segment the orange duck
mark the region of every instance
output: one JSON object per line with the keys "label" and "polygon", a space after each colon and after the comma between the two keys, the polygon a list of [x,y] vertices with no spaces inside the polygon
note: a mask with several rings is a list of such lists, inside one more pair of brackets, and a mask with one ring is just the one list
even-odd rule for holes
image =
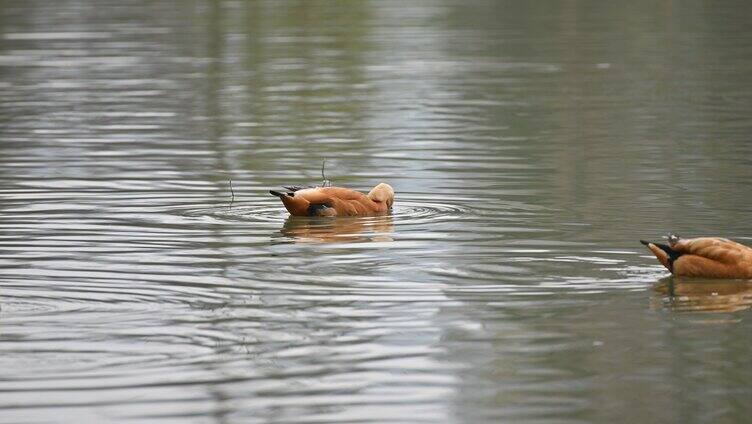
{"label": "orange duck", "polygon": [[382,215],[390,212],[394,199],[394,191],[390,185],[381,182],[371,190],[367,195],[349,188],[327,186],[307,188],[294,186],[284,187],[286,191],[269,190],[271,194],[279,197],[290,214],[296,216],[363,216]]}
{"label": "orange duck", "polygon": [[733,279],[747,279],[752,278],[752,248],[743,245],[724,238],[705,237],[689,239],[683,239],[671,233],[668,237],[668,244],[652,243],[641,240],[642,244],[646,245],[659,261],[663,265],[676,276]]}

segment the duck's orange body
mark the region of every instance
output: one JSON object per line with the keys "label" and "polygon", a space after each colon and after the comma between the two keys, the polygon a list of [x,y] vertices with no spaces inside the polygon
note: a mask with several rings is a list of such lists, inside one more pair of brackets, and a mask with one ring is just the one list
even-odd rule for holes
{"label": "duck's orange body", "polygon": [[280,198],[290,214],[296,216],[361,216],[382,215],[390,212],[394,199],[394,191],[388,184],[382,183],[375,187],[367,194],[354,190],[342,187],[316,187],[310,188],[286,187],[287,191],[280,191],[270,190],[270,193]]}
{"label": "duck's orange body", "polygon": [[668,238],[668,245],[642,241],[663,265],[676,276],[713,278],[736,279],[747,279],[752,278],[752,248],[724,238],[705,237],[690,239],[681,239],[677,236],[671,234]]}

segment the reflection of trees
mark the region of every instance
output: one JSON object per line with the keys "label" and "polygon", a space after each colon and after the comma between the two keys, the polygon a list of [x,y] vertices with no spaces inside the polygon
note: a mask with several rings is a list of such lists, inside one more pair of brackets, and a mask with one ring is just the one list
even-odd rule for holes
{"label": "reflection of trees", "polygon": [[366,90],[363,75],[363,55],[368,49],[365,39],[369,17],[367,4],[363,2],[316,3],[304,2],[287,2],[283,8],[276,3],[250,2],[237,5],[238,9],[225,11],[219,29],[225,44],[223,56],[218,58],[223,64],[223,84],[217,88],[225,121],[238,125],[227,128],[225,144],[234,143],[235,160],[257,180],[268,180],[270,174],[279,173],[291,168],[290,174],[296,181],[305,180],[307,170],[315,170],[323,157],[338,158],[354,152],[353,167],[363,157],[364,138],[361,133]]}
{"label": "reflection of trees", "polygon": [[[441,21],[445,56],[462,66],[455,79],[436,83],[441,87],[451,86],[458,99],[487,99],[488,106],[479,111],[479,120],[494,128],[494,143],[507,143],[530,167],[516,172],[526,188],[544,193],[530,201],[557,210],[551,226],[565,221],[591,224],[573,235],[613,246],[624,241],[637,250],[634,233],[659,223],[685,228],[704,225],[700,218],[717,217],[713,209],[735,198],[739,209],[752,197],[749,186],[739,183],[737,194],[716,190],[718,181],[747,181],[748,170],[740,157],[752,157],[747,132],[739,123],[747,115],[734,92],[749,85],[748,59],[730,54],[749,44],[740,38],[747,19],[670,2],[655,4],[579,2],[472,2],[452,7]],[[737,366],[713,368],[714,364],[740,364],[745,327],[705,329],[681,325],[644,310],[646,293],[611,290],[603,294],[573,294],[570,290],[524,297],[525,286],[508,289],[514,296],[489,293],[446,294],[459,304],[443,308],[436,314],[446,361],[458,367],[455,411],[462,421],[517,421],[528,418],[593,421],[657,422],[686,421],[709,410],[734,409],[727,397],[744,385]],[[695,287],[679,287],[694,306],[730,311],[748,307],[747,287],[722,288],[719,304]],[[475,136],[470,126],[461,139],[468,146]],[[722,223],[742,229],[746,218]],[[697,403],[704,406],[688,412],[686,406]],[[506,277],[497,274],[497,286],[502,286]],[[538,217],[533,226],[548,228]],[[487,160],[492,161],[494,152],[489,148]],[[720,394],[707,396],[711,387]]]}
{"label": "reflection of trees", "polygon": [[[454,8],[446,21],[457,37],[447,37],[446,47],[452,57],[467,57],[466,80],[482,72],[484,62],[503,66],[495,72],[483,72],[486,83],[476,91],[520,102],[516,108],[497,107],[492,111],[495,122],[506,123],[516,129],[516,135],[528,138],[524,152],[537,166],[531,176],[545,185],[547,196],[536,201],[569,211],[572,217],[608,229],[592,235],[606,237],[615,224],[625,229],[644,228],[646,220],[672,222],[678,227],[697,227],[697,214],[709,214],[727,198],[752,199],[749,185],[740,184],[736,193],[720,190],[724,181],[746,181],[752,174],[742,158],[752,156],[747,115],[749,95],[738,90],[750,84],[749,56],[739,54],[749,43],[747,20],[742,17],[751,7],[743,1],[710,11],[699,5],[689,7],[673,2],[661,2],[659,6],[636,3],[611,4],[594,2],[494,2],[491,8],[477,2]],[[736,219],[724,224],[743,230]],[[677,217],[675,210],[688,212]]]}
{"label": "reflection of trees", "polygon": [[[120,8],[116,16],[107,8],[86,8],[90,14],[68,13],[75,26],[58,27],[62,19],[35,26],[38,31],[80,31],[90,18],[103,31],[112,30],[119,44],[101,40],[55,42],[44,49],[79,50],[96,59],[132,55],[139,65],[126,68],[0,68],[12,83],[30,87],[50,74],[85,83],[62,94],[46,87],[32,93],[31,105],[45,99],[66,114],[61,123],[103,141],[63,145],[43,136],[0,144],[0,163],[9,164],[21,155],[36,156],[39,166],[26,168],[0,167],[2,184],[15,184],[21,171],[24,177],[139,179],[173,197],[179,179],[216,182],[203,202],[227,202],[226,173],[232,171],[240,190],[244,181],[256,187],[306,180],[306,170],[317,179],[321,156],[345,158],[338,172],[347,176],[410,171],[411,188],[424,195],[431,183],[442,196],[474,191],[480,200],[514,197],[514,190],[538,190],[542,195],[521,200],[555,208],[556,220],[637,228],[649,220],[688,227],[733,198],[740,211],[751,198],[749,184],[737,184],[734,193],[713,189],[715,181],[748,182],[749,93],[737,88],[749,86],[748,5],[739,2],[737,15],[698,5],[579,2],[421,2],[392,5],[381,2],[212,2],[174,14],[174,5]],[[458,416],[482,415],[506,407],[524,417],[526,406],[548,406],[572,421],[587,419],[587,408],[623,411],[636,422],[649,421],[656,410],[671,418],[687,405],[667,389],[686,386],[687,376],[713,362],[731,364],[747,346],[734,346],[735,329],[708,353],[700,331],[662,322],[634,305],[644,305],[644,293],[612,293],[578,297],[567,291],[525,297],[519,285],[504,293],[446,294],[450,301],[436,313],[429,331],[439,332],[437,368],[457,363],[455,403]],[[267,288],[252,276],[275,271],[264,247],[243,245],[222,226],[212,226],[210,239],[185,244],[210,249],[225,282],[240,280],[263,295]],[[178,119],[149,118],[161,129],[139,134],[124,129],[114,136],[129,138],[130,144],[110,144],[113,131],[99,128],[97,98],[146,90],[165,94],[120,97],[104,105],[117,111],[177,112]],[[463,250],[470,245],[488,261],[496,260],[494,236],[479,244],[470,231],[449,243],[434,239],[394,259],[398,270],[412,269],[437,251],[457,249],[466,259],[445,258],[462,273],[462,265],[481,262]],[[281,231],[296,240],[362,240],[372,233],[391,233],[391,221],[376,229],[362,223],[335,224],[289,221]],[[730,311],[748,308],[748,286],[715,287],[712,294],[678,283],[670,290],[691,301],[688,306]],[[286,301],[301,304],[278,312],[277,333],[284,336],[301,311],[313,314],[299,331],[301,341],[315,332],[332,300],[321,301],[320,311],[293,292]],[[109,149],[145,152],[108,169],[58,166],[68,158],[95,161]],[[20,114],[44,124],[48,117],[37,105],[11,111],[0,103],[0,127]],[[698,381],[686,390],[718,389],[740,371],[724,366],[714,378]],[[407,277],[382,265],[357,272],[380,274],[378,284],[399,283]],[[233,408],[231,388],[210,384],[220,413]],[[211,326],[224,334],[243,333],[238,317],[229,312],[225,320]],[[614,238],[614,226],[582,231],[588,237],[604,242]],[[234,370],[209,359],[204,365],[220,381]],[[146,25],[172,34],[121,34]],[[353,275],[348,263],[333,266],[343,282]],[[130,85],[116,89],[108,85],[121,76]],[[419,308],[435,308],[434,300],[415,300]],[[269,333],[258,330],[259,345],[269,342]],[[145,118],[135,115],[124,123],[144,124]],[[336,331],[324,332],[322,343],[336,338]],[[332,370],[342,366],[341,358],[332,354]],[[721,224],[744,226],[747,220],[728,220]],[[409,315],[414,302],[398,302]],[[357,332],[357,326],[342,325],[342,332]],[[158,185],[166,174],[175,185]],[[293,275],[277,272],[280,284]],[[495,289],[505,276],[493,274]],[[386,319],[379,330],[394,330]],[[157,204],[169,209],[176,199]],[[630,404],[652,406],[630,410]],[[446,286],[463,282],[454,277]]]}
{"label": "reflection of trees", "polygon": [[[195,54],[208,60],[199,70],[205,72],[205,80],[197,81],[198,89],[192,104],[200,118],[192,129],[207,138],[205,146],[210,152],[210,164],[206,167],[219,203],[227,200],[226,174],[234,176],[236,191],[244,198],[243,184],[274,186],[282,182],[306,182],[306,171],[316,174],[322,157],[328,156],[332,165],[337,165],[336,158],[350,154],[358,158],[367,157],[362,152],[364,140],[358,134],[365,95],[362,56],[366,49],[365,33],[368,29],[368,5],[362,2],[313,3],[304,1],[281,4],[277,2],[232,2],[213,1],[196,18],[200,21],[195,38],[202,41]],[[288,220],[281,232],[297,240],[350,241],[366,239],[379,240],[379,233],[391,233],[391,221],[366,220],[345,225]],[[279,329],[238,330],[238,320],[216,323],[214,327],[226,334],[245,333],[250,338],[258,337],[260,345],[270,349],[277,334],[284,334],[286,339],[297,332],[295,317],[302,313],[314,315],[322,313],[318,305],[309,304],[302,311],[280,307],[275,310],[281,315]],[[225,422],[228,411],[227,400],[233,398],[222,384],[210,384],[207,389],[216,402],[216,420]],[[224,227],[211,228],[221,255],[233,255],[223,251],[234,246]],[[206,369],[221,379],[234,371],[219,361],[206,361]],[[222,275],[229,279],[238,263],[223,260],[220,265]],[[275,367],[263,361],[272,353],[251,359],[253,365],[270,372]],[[189,173],[195,172],[195,163],[180,160],[175,164]],[[305,338],[321,328],[310,328],[302,332]],[[308,325],[315,327],[320,323],[314,319]],[[223,347],[217,346],[217,355],[221,355]],[[274,177],[285,173],[279,181]],[[306,358],[311,361],[318,353]],[[355,159],[351,164],[367,159]],[[259,284],[244,280],[244,284]]]}

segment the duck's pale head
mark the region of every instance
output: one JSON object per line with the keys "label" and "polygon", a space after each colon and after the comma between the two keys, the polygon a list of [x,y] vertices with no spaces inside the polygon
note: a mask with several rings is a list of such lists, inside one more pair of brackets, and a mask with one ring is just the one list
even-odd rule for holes
{"label": "duck's pale head", "polygon": [[387,207],[391,208],[393,204],[395,194],[393,188],[388,184],[384,183],[380,183],[373,188],[368,194],[368,197],[375,202],[386,203]]}

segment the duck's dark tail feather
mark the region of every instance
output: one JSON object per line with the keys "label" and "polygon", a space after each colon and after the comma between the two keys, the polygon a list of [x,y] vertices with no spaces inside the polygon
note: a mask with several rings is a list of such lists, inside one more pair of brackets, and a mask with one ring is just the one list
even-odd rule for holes
{"label": "duck's dark tail feather", "polygon": [[288,195],[287,193],[275,190],[269,190],[270,194],[282,198]]}
{"label": "duck's dark tail feather", "polygon": [[640,243],[647,246],[647,245],[652,244],[660,249],[665,252],[668,257],[669,269],[673,269],[673,262],[679,258],[682,254],[682,253],[673,249],[669,245],[658,243],[654,243],[648,242],[644,240],[640,240]]}
{"label": "duck's dark tail feather", "polygon": [[295,192],[308,188],[314,188],[314,186],[307,186],[309,187],[301,186],[296,186],[292,185],[294,186],[283,186],[283,188],[287,191],[270,190],[269,192],[273,195],[277,196],[281,198],[285,196],[294,196]]}

